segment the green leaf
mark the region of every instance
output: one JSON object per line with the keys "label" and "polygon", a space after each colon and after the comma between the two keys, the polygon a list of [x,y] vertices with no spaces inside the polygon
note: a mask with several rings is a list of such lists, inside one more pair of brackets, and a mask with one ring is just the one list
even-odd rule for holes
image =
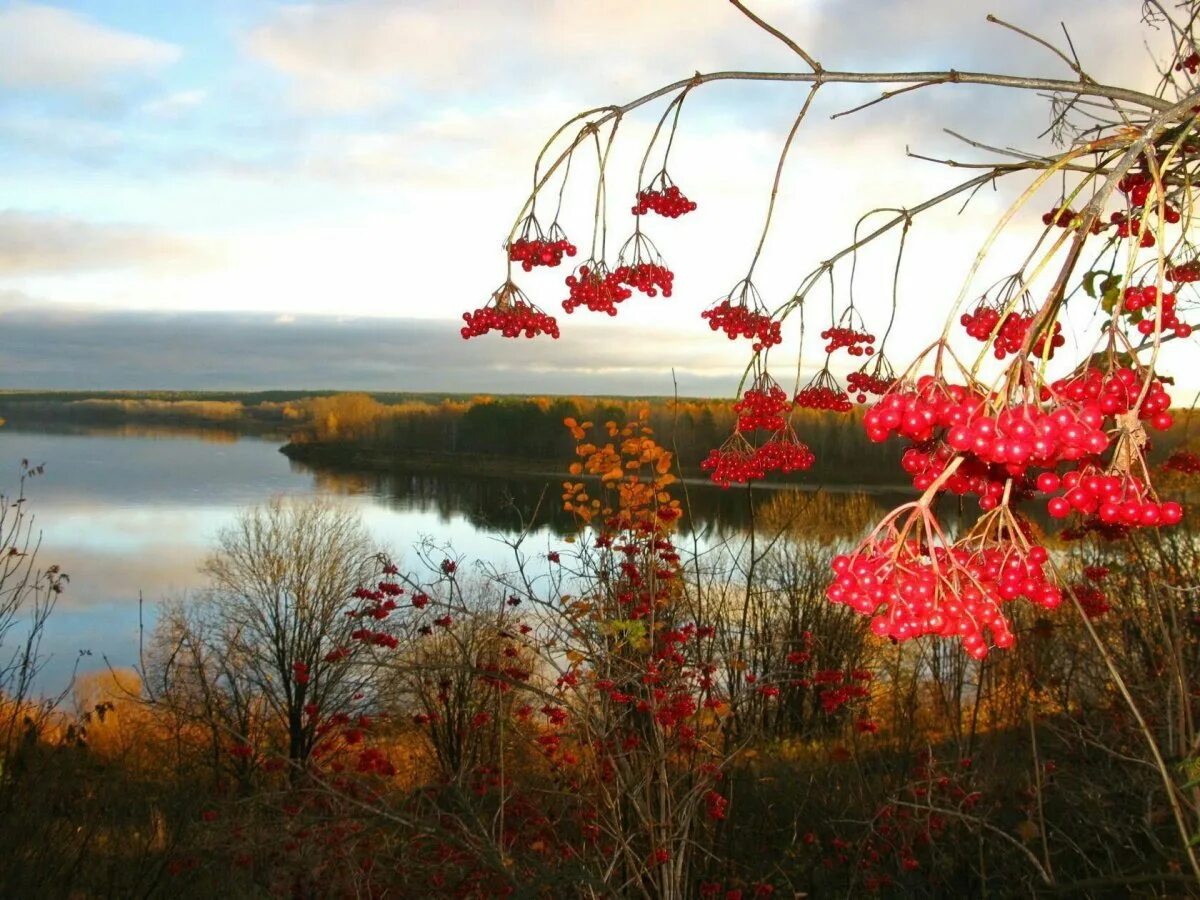
{"label": "green leaf", "polygon": [[1098,270],[1093,270],[1088,272],[1083,276],[1082,285],[1088,296],[1094,299],[1097,297],[1094,285],[1095,280],[1099,275],[1108,274]]}

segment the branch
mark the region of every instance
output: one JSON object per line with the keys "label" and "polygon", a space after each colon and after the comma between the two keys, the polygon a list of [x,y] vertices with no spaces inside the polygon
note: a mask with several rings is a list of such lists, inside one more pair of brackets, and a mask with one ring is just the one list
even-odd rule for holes
{"label": "branch", "polygon": [[813,69],[814,73],[819,73],[823,71],[822,66],[803,49],[784,33],[762,19],[737,0],[730,0],[731,4],[757,25],[781,41],[800,57]]}
{"label": "branch", "polygon": [[[823,69],[805,73],[787,72],[723,71],[697,74],[661,87],[621,106],[608,107],[603,115],[586,123],[570,144],[555,160],[535,184],[533,190],[516,218],[518,224],[532,205],[535,197],[562,164],[586,138],[601,126],[663,96],[685,89],[716,81],[744,81],[822,84],[830,83],[881,84],[976,84],[1024,90],[1061,92],[1081,96],[1093,96],[1125,101],[1162,113],[1175,108],[1169,101],[1138,91],[1107,85],[1071,81],[952,70],[931,72],[884,73],[827,71]],[[508,240],[514,240],[518,225],[514,225]]]}

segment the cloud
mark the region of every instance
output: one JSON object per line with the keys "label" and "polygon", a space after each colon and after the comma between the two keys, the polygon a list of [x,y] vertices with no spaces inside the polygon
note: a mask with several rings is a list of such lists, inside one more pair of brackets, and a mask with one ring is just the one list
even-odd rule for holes
{"label": "cloud", "polygon": [[208,91],[201,89],[191,89],[174,92],[163,97],[145,103],[141,108],[143,112],[156,117],[165,118],[175,118],[192,109],[204,103],[208,97]]}
{"label": "cloud", "polygon": [[486,0],[466,0],[455,5],[453,13],[434,0],[343,0],[334,3],[282,5],[244,35],[244,46],[250,56],[293,78],[301,104],[317,110],[363,111],[411,98],[415,92],[445,93],[491,90],[545,93],[568,87],[582,77],[594,85],[622,89],[665,71],[688,72],[717,62],[730,41],[748,49],[741,56],[744,65],[756,59],[748,47],[769,48],[765,54],[790,58],[749,29],[733,30],[739,14],[724,3],[701,4],[688,0],[658,0],[653,5],[635,0],[558,0],[515,7]]}
{"label": "cloud", "polygon": [[[12,308],[0,315],[0,358],[6,371],[22,374],[21,388],[64,389],[225,389],[314,388],[459,392],[671,394],[671,369],[652,337],[642,340],[602,325],[573,321],[561,340],[515,342],[488,338],[464,342],[458,332],[461,321],[297,316],[288,320],[269,314],[87,312],[45,304]],[[725,395],[735,387],[742,360],[720,340],[677,340],[673,361],[687,360],[677,372],[682,394]]]}
{"label": "cloud", "polygon": [[203,249],[176,236],[140,226],[109,223],[95,223],[63,216],[0,209],[0,276],[52,273],[56,274],[113,269],[133,266],[154,267],[198,263],[207,255]]}
{"label": "cloud", "polygon": [[106,27],[74,12],[51,6],[19,2],[0,10],[0,84],[16,87],[38,87],[90,91],[94,90],[98,82],[118,73],[151,71],[173,63],[181,57],[181,49],[169,43]]}

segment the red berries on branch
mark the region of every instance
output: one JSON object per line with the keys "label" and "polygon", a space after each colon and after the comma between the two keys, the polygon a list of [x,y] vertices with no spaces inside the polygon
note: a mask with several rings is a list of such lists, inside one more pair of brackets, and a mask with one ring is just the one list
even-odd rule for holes
{"label": "red berries on branch", "polygon": [[874,354],[875,335],[867,331],[863,322],[854,307],[850,305],[836,324],[820,333],[820,337],[827,341],[825,349],[826,353],[832,353],[841,348],[846,348],[850,356],[870,356]]}
{"label": "red berries on branch", "polygon": [[740,432],[753,432],[757,430],[778,431],[786,427],[786,418],[793,405],[789,395],[764,371],[755,380],[751,388],[747,389],[740,400],[734,406],[734,411],[738,413],[736,430]]}
{"label": "red berries on branch", "polygon": [[563,256],[574,257],[577,251],[576,246],[568,241],[564,232],[556,222],[543,234],[535,216],[531,214],[522,223],[518,237],[507,246],[509,260],[521,263],[523,270],[527,272],[538,266],[552,267],[561,264]]}
{"label": "red berries on branch", "polygon": [[651,241],[638,228],[621,248],[613,275],[619,283],[640,291],[650,297],[655,297],[661,291],[663,297],[670,297],[672,293],[674,274],[664,265],[661,257]]}
{"label": "red berries on branch", "polygon": [[1058,606],[1063,595],[1045,566],[1050,556],[1044,547],[1030,542],[1023,526],[1004,505],[985,515],[965,538],[950,544],[928,507],[918,503],[896,509],[852,554],[835,557],[833,564],[835,579],[826,592],[829,599],[872,617],[872,633],[902,641],[930,634],[960,639],[966,652],[978,660],[988,655],[989,643],[1002,649],[1011,646],[1014,638],[1000,606],[1022,597],[1049,610]]}
{"label": "red berries on branch", "polygon": [[1190,260],[1177,264],[1167,266],[1165,274],[1166,278],[1177,285],[1200,281],[1200,260]]}
{"label": "red berries on branch", "polygon": [[785,427],[760,446],[756,448],[747,441],[741,431],[736,431],[720,448],[710,451],[709,456],[700,463],[702,471],[708,472],[712,481],[722,487],[763,479],[769,471],[788,473],[808,470],[815,463],[815,456],[790,427]]}
{"label": "red berries on branch", "polygon": [[795,403],[797,407],[810,409],[845,413],[851,410],[852,406],[848,395],[827,368],[823,368],[796,394]]}
{"label": "red berries on branch", "polygon": [[884,355],[881,353],[874,358],[874,363],[869,371],[866,367],[872,363],[864,363],[863,367],[847,376],[847,385],[849,393],[854,395],[857,402],[861,404],[866,402],[869,394],[880,396],[888,392],[896,381],[894,371]]}
{"label": "red berries on branch", "polygon": [[1093,516],[1103,525],[1132,528],[1176,525],[1182,520],[1183,507],[1175,501],[1158,502],[1147,483],[1128,472],[1101,474],[1094,465],[1066,472],[1061,479],[1053,473],[1044,473],[1038,480],[1038,489],[1050,494],[1061,489],[1065,493],[1051,499],[1046,507],[1053,518],[1062,518],[1074,511],[1087,516]]}
{"label": "red berries on branch", "polygon": [[773,319],[767,312],[756,289],[750,282],[744,280],[734,287],[727,298],[700,314],[706,320],[713,331],[723,330],[731,341],[741,337],[754,340],[753,350],[757,352],[782,343],[781,323]]}
{"label": "red berries on branch", "polygon": [[[983,302],[972,312],[963,313],[960,321],[970,336],[984,342],[992,341],[992,351],[999,360],[1011,354],[1020,353],[1033,321],[1033,314],[1023,314],[1014,311],[1006,313],[1001,320],[1001,311]],[[1033,343],[1032,355],[1054,360],[1054,351],[1068,341],[1062,334],[1062,325],[1056,322],[1050,336],[1050,352],[1046,353],[1045,335],[1040,335]]]}
{"label": "red berries on branch", "polygon": [[611,316],[617,315],[617,305],[632,296],[632,291],[622,283],[615,273],[609,271],[605,263],[592,259],[579,266],[576,271],[564,280],[569,290],[569,298],[563,301],[562,306],[567,313],[572,313],[581,306],[593,312],[603,312]]}
{"label": "red berries on branch", "polygon": [[1192,325],[1179,321],[1176,306],[1176,294],[1164,292],[1160,295],[1156,286],[1149,285],[1141,287],[1128,287],[1124,293],[1123,310],[1136,324],[1137,331],[1144,336],[1152,335],[1156,330],[1157,309],[1161,306],[1161,331],[1171,331],[1177,338],[1184,339],[1190,337],[1193,331]]}
{"label": "red berries on branch", "polygon": [[494,292],[488,304],[474,311],[462,314],[466,325],[459,332],[464,339],[485,335],[490,331],[498,331],[505,337],[514,338],[522,336],[530,338],[544,333],[557,340],[559,331],[555,318],[546,314],[530,302],[521,290],[512,281],[507,281]]}
{"label": "red berries on branch", "polygon": [[631,211],[637,217],[650,212],[669,218],[677,218],[695,210],[698,205],[693,201],[689,200],[673,182],[664,169],[646,187],[638,191],[636,202]]}

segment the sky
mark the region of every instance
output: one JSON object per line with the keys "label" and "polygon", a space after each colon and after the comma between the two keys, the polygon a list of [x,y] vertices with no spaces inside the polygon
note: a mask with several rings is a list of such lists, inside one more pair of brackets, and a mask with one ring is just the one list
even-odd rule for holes
{"label": "sky", "polygon": [[[698,315],[744,276],[758,237],[779,149],[806,90],[795,84],[718,83],[697,89],[684,107],[669,170],[700,208],[687,218],[645,224],[677,277],[674,297],[630,300],[617,319],[561,312],[564,271],[536,272],[517,279],[532,299],[560,319],[560,341],[509,342],[494,335],[464,343],[458,335],[461,312],[481,306],[506,275],[502,244],[530,188],[533,159],[560,123],[584,108],[628,100],[694,72],[730,69],[796,71],[798,58],[722,0],[325,0],[300,4],[273,0],[80,0],[55,4],[0,0],[0,388],[328,388],[473,392],[731,394],[746,360],[745,349],[711,333]],[[794,145],[755,284],[772,308],[789,296],[806,272],[849,241],[859,215],[873,207],[912,205],[960,180],[962,171],[906,157],[906,148],[935,157],[984,158],[942,129],[1001,146],[1048,147],[1038,136],[1051,117],[1046,99],[988,88],[930,87],[833,121],[829,115],[877,95],[877,88],[834,86],[822,90]],[[809,48],[829,68],[883,71],[947,68],[1071,77],[1047,50],[987,22],[983,4],[945,0],[758,0],[749,5]],[[888,355],[898,364],[938,332],[982,241],[1019,189],[982,190],[961,215],[957,205],[922,217],[912,231],[901,279],[902,308]],[[1002,5],[1006,19],[1058,41],[1064,19],[1086,68],[1097,79],[1150,88],[1154,79],[1153,58],[1137,34],[1138,2],[1010,0]],[[637,167],[664,100],[628,118],[614,143],[608,178],[609,259],[631,230]],[[872,329],[881,334],[888,316],[895,245],[864,254],[856,271],[856,300]],[[590,243],[596,161],[581,154],[564,197],[563,225],[584,253]],[[980,282],[1012,272],[1033,229],[1000,240]],[[807,372],[820,363],[818,331],[827,324],[829,297],[814,298],[801,360]],[[789,326],[779,368],[796,371],[798,335]],[[845,303],[848,278],[837,274],[835,303]]]}

